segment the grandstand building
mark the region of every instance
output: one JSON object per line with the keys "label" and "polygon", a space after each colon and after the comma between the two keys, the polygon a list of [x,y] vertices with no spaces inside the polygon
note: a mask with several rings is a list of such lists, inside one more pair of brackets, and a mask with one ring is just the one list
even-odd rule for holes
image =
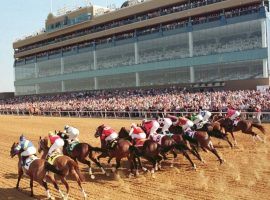
{"label": "grandstand building", "polygon": [[196,86],[218,86],[222,85],[252,88],[258,85],[269,85],[270,31],[270,25],[268,5],[261,0],[146,0],[142,2],[134,1],[124,2],[121,8],[113,10],[96,6],[90,6],[66,12],[59,16],[49,14],[43,31],[16,41],[13,44],[15,60],[14,64],[15,76],[15,94],[19,95],[53,93],[116,88],[158,86],[171,84]]}

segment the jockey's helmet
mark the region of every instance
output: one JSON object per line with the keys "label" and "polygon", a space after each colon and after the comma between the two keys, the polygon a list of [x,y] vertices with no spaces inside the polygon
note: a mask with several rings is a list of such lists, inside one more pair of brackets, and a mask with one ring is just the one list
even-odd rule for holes
{"label": "jockey's helmet", "polygon": [[69,125],[65,125],[64,128],[66,131],[69,127]]}
{"label": "jockey's helmet", "polygon": [[48,135],[51,136],[55,135],[57,134],[53,131],[49,131]]}
{"label": "jockey's helmet", "polygon": [[132,123],[131,126],[131,128],[133,128],[137,126],[135,123]]}
{"label": "jockey's helmet", "polygon": [[26,140],[25,136],[22,134],[19,139],[21,141],[22,141]]}

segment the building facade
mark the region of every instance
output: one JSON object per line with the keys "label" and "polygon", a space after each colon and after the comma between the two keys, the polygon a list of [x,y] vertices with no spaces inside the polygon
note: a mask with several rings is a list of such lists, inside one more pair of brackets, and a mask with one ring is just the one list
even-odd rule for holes
{"label": "building facade", "polygon": [[[189,85],[218,84],[223,84],[228,81],[243,80],[252,80],[253,85],[269,85],[269,52],[270,20],[267,6],[261,0],[203,0],[198,2],[173,0],[166,1],[157,0],[149,1],[97,16],[83,14],[81,20],[65,27],[65,22],[67,23],[69,15],[60,17],[60,28],[53,30],[54,26],[50,26],[50,22],[46,21],[46,27],[50,27],[50,30],[36,36],[14,42],[15,60],[14,64],[15,76],[15,94],[20,95],[54,93],[75,91],[133,87],[154,86],[177,84]],[[53,23],[57,25],[57,18],[53,18]]]}

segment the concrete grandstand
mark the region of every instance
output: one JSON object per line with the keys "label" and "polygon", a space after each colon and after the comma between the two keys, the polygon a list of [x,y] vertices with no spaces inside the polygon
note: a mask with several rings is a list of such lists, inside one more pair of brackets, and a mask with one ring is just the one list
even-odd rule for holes
{"label": "concrete grandstand", "polygon": [[156,86],[173,85],[198,87],[203,86],[230,86],[234,89],[235,83],[243,89],[253,89],[258,85],[269,85],[269,46],[270,24],[268,7],[260,0],[198,0],[194,1],[180,0],[150,0],[133,4],[126,3],[121,9],[113,10],[92,6],[68,12],[60,16],[49,15],[46,22],[46,29],[41,33],[17,41],[13,44],[15,55],[14,69],[15,73],[15,95],[26,95],[52,93],[119,88],[151,87]]}

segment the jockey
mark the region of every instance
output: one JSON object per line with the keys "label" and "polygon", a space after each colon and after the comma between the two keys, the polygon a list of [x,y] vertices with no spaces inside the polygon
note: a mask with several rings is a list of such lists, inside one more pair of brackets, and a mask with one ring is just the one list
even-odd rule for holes
{"label": "jockey", "polygon": [[18,146],[14,149],[19,152],[21,150],[23,150],[22,154],[21,152],[22,160],[22,166],[26,165],[25,164],[26,158],[31,156],[35,154],[36,154],[36,149],[31,141],[27,140],[22,134],[19,139],[20,140]]}
{"label": "jockey", "polygon": [[153,120],[147,121],[145,118],[142,122],[142,126],[145,128],[146,132],[146,133],[148,136],[149,137],[151,136],[152,137],[157,134],[157,131],[160,126],[158,122],[155,120]]}
{"label": "jockey", "polygon": [[146,134],[145,133],[142,129],[142,128],[139,127],[134,123],[131,124],[131,129],[129,133],[129,134],[133,140],[140,139],[144,139],[146,138]]}
{"label": "jockey", "polygon": [[185,132],[191,129],[192,126],[193,128],[194,124],[191,120],[190,120],[184,117],[179,117],[174,123],[173,121],[173,125],[176,126],[181,126],[184,132]]}
{"label": "jockey", "polygon": [[48,158],[54,151],[58,151],[61,155],[62,153],[62,149],[64,145],[64,140],[62,138],[52,131],[50,131],[48,135],[49,138],[48,143],[51,145],[47,145],[51,147],[50,148],[48,152]]}
{"label": "jockey", "polygon": [[79,142],[78,135],[79,137],[79,130],[77,128],[69,126],[70,125],[65,125],[64,128],[64,133],[68,136],[68,140],[69,144],[75,142]]}
{"label": "jockey", "polygon": [[108,126],[105,126],[105,124],[100,138],[101,140],[106,142],[106,146],[107,145],[111,144],[111,148],[113,148],[117,141],[115,140],[117,139],[119,135],[118,134],[115,130]]}
{"label": "jockey", "polygon": [[226,117],[232,120],[233,122],[233,126],[236,126],[238,122],[237,117],[239,117],[241,113],[235,109],[229,104],[228,107],[227,113]]}
{"label": "jockey", "polygon": [[172,124],[173,124],[171,119],[169,118],[158,118],[157,120],[160,125],[160,126],[164,126],[162,128],[162,133],[165,134],[169,133],[169,129]]}

